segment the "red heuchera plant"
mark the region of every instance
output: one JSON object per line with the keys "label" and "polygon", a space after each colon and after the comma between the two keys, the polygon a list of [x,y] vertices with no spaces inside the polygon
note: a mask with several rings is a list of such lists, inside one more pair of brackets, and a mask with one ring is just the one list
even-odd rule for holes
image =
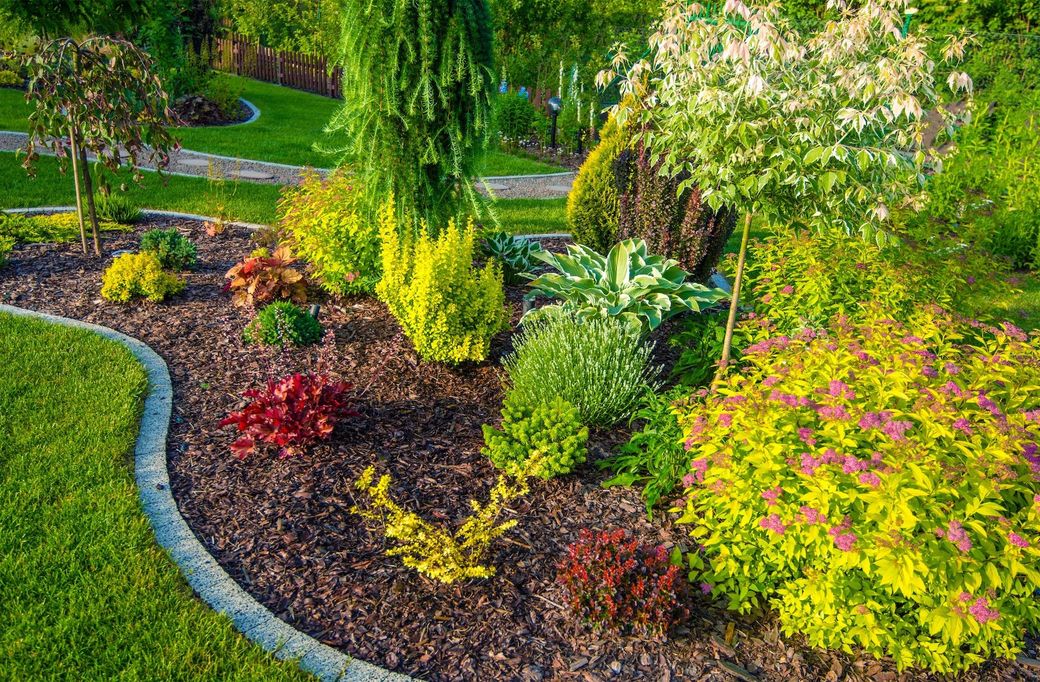
{"label": "red heuchera plant", "polygon": [[559,564],[558,580],[567,590],[572,611],[584,621],[601,628],[628,630],[646,634],[659,635],[665,632],[687,613],[679,601],[680,591],[686,585],[678,566],[672,564],[663,546],[650,546],[628,537],[624,530],[594,532],[582,529],[577,542],[570,545],[566,556]]}
{"label": "red heuchera plant", "polygon": [[243,435],[231,445],[231,451],[242,460],[255,452],[258,443],[267,443],[279,446],[279,458],[286,458],[299,454],[301,449],[319,440],[328,439],[339,419],[359,415],[348,405],[347,396],[354,386],[319,374],[293,374],[278,380],[271,379],[265,388],[248,390],[242,395],[252,401],[242,410],[232,413],[220,422],[221,427],[234,425]]}

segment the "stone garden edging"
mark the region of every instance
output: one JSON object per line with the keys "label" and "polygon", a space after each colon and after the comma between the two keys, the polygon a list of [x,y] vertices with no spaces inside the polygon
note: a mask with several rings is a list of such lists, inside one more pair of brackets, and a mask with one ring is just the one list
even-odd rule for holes
{"label": "stone garden edging", "polygon": [[66,326],[88,330],[126,346],[147,371],[149,389],[144,404],[134,456],[135,477],[143,510],[151,524],[157,541],[175,563],[193,590],[214,610],[227,616],[239,632],[281,660],[296,660],[301,668],[325,682],[406,682],[411,679],[348,656],[291,627],[254,599],[233,580],[198,540],[180,513],[170,489],[166,455],[166,441],[173,403],[173,389],[166,363],[155,351],[141,341],[105,327],[12,306],[0,304],[0,312],[39,319]]}

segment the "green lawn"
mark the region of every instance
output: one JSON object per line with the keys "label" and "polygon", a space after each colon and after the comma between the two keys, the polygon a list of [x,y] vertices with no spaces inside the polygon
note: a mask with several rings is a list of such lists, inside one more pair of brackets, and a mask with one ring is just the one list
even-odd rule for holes
{"label": "green lawn", "polygon": [[535,234],[569,232],[566,217],[566,198],[558,199],[519,199],[499,200],[494,204],[494,209],[503,229],[514,234]]}
{"label": "green lawn", "polygon": [[[315,145],[331,146],[323,128],[339,106],[336,100],[250,79],[234,76],[226,76],[242,87],[242,96],[260,109],[261,117],[249,125],[177,129],[177,135],[186,149],[234,157],[313,167],[330,167],[336,165],[337,157],[315,149]],[[479,166],[479,174],[488,176],[560,173],[565,169],[529,158],[491,150]],[[8,88],[0,88],[0,130],[25,131],[29,109],[22,92]]]}
{"label": "green lawn", "polygon": [[279,663],[235,632],[229,620],[213,612],[195,598],[173,564],[154,541],[150,526],[140,509],[132,471],[132,453],[147,376],[126,348],[86,331],[0,314],[0,483],[0,600],[5,614],[0,627],[0,656],[5,680],[73,679],[82,680],[308,680],[292,663]]}
{"label": "green lawn", "polygon": [[[0,153],[0,184],[4,188],[0,193],[0,208],[23,208],[52,205],[74,205],[75,199],[71,176],[61,176],[56,160],[47,156],[39,160],[37,178],[29,178],[12,153]],[[209,216],[216,214],[217,204],[222,202],[218,187],[207,179],[165,175],[162,180],[155,174],[146,172],[139,186],[128,180],[129,196],[143,208],[178,211]],[[281,190],[277,186],[227,181],[223,195],[228,214],[232,219],[250,222],[269,223],[276,219],[276,204]]]}

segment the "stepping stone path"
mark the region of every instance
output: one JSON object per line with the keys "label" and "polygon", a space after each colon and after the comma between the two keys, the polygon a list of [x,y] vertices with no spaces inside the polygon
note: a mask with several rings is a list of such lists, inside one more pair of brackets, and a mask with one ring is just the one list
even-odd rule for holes
{"label": "stepping stone path", "polygon": [[269,180],[274,179],[274,175],[260,171],[245,169],[241,170],[236,170],[231,172],[232,176],[248,180]]}
{"label": "stepping stone path", "polygon": [[193,167],[203,167],[208,168],[211,162],[210,160],[202,158],[185,158],[179,159],[175,162],[179,165]]}

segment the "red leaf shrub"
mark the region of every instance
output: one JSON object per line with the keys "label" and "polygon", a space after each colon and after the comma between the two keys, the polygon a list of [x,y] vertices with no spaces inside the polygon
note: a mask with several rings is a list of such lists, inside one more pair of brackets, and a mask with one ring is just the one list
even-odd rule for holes
{"label": "red leaf shrub", "polygon": [[293,374],[278,380],[269,380],[265,388],[248,390],[242,395],[252,401],[243,410],[231,413],[219,423],[222,428],[233,424],[243,435],[231,445],[231,450],[241,460],[254,453],[259,442],[279,446],[279,458],[285,458],[299,454],[301,449],[315,442],[329,437],[339,419],[359,415],[348,405],[347,394],[354,386],[319,374]]}
{"label": "red leaf shrub", "polygon": [[571,609],[575,615],[599,628],[627,630],[649,634],[662,634],[687,614],[680,602],[680,592],[686,585],[678,566],[672,564],[664,547],[646,545],[628,537],[624,530],[594,532],[582,529],[577,542],[570,545],[566,556],[559,564],[558,580],[568,591]]}

